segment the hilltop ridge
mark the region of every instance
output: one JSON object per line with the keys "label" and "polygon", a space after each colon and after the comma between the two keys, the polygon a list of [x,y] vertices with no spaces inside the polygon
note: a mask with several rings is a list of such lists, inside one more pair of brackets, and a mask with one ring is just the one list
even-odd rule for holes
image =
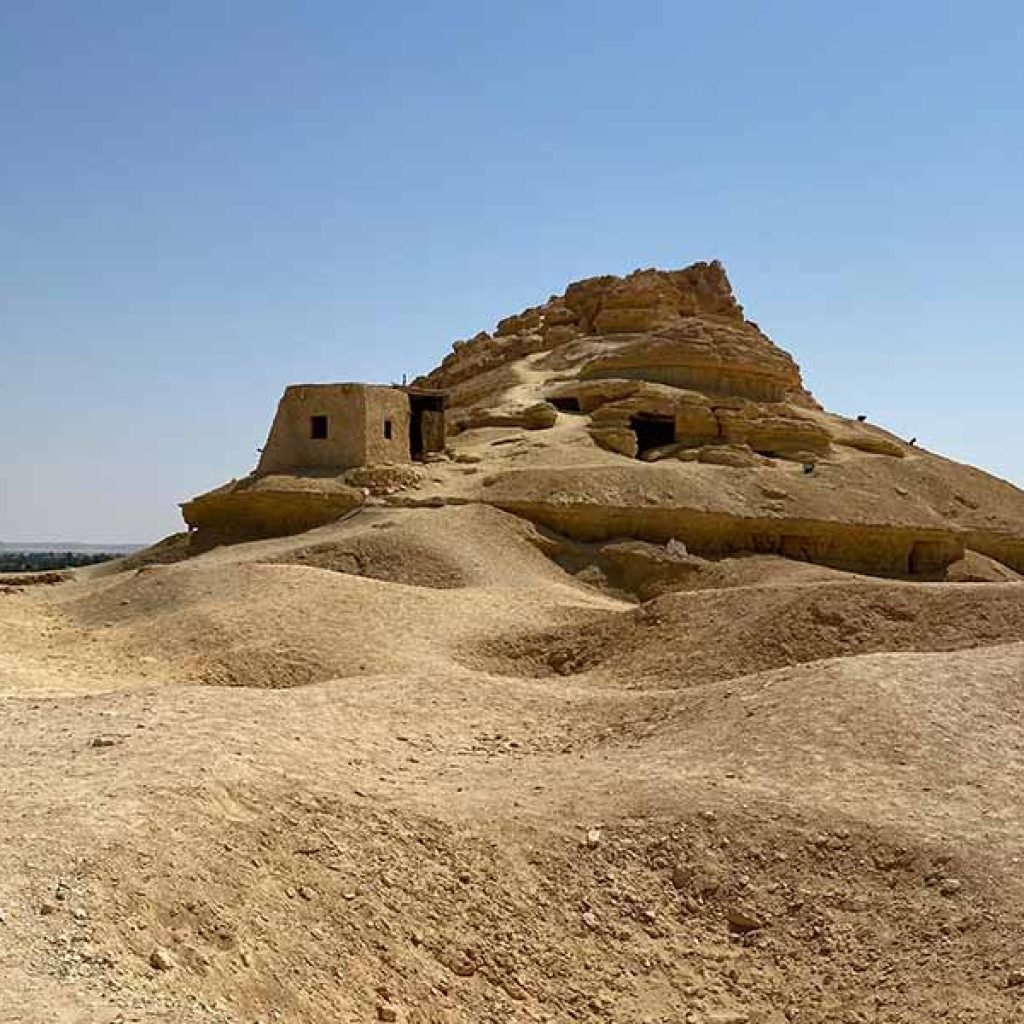
{"label": "hilltop ridge", "polygon": [[458,341],[439,367],[419,380],[425,385],[454,390],[454,404],[461,405],[474,390],[458,386],[533,353],[549,352],[588,338],[604,340],[604,352],[570,351],[563,354],[566,367],[577,363],[581,377],[634,377],[717,394],[777,399],[784,397],[813,404],[792,358],[772,343],[753,322],[745,320],[722,263],[715,261],[672,271],[642,269],[620,278],[608,274],[571,283],[563,294],[499,321],[493,333],[482,332],[467,341]]}

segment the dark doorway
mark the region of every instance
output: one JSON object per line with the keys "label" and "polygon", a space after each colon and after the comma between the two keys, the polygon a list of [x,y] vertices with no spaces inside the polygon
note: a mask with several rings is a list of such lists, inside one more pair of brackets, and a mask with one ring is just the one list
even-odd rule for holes
{"label": "dark doorway", "polygon": [[310,417],[310,435],[311,439],[328,439],[328,417],[325,415],[315,415]]}
{"label": "dark doorway", "polygon": [[385,439],[390,440],[392,439],[392,422],[389,418],[384,421],[383,433]]}
{"label": "dark doorway", "polygon": [[630,418],[630,426],[637,438],[638,455],[655,448],[671,445],[675,442],[675,422],[673,417],[642,413]]}
{"label": "dark doorway", "polygon": [[578,398],[565,396],[567,397],[554,397],[548,399],[549,403],[560,411],[574,413],[580,413],[583,411]]}
{"label": "dark doorway", "polygon": [[947,547],[940,541],[915,541],[912,546],[909,557],[909,571],[912,575],[941,573],[952,560]]}
{"label": "dark doorway", "polygon": [[444,408],[445,394],[438,392],[416,392],[408,391],[410,406],[410,455],[415,460],[420,460],[428,452],[443,451],[445,446]]}

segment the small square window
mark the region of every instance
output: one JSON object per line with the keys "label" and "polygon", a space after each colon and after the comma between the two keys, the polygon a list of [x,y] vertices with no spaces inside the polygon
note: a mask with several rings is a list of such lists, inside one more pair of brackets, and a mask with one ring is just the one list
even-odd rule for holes
{"label": "small square window", "polygon": [[315,415],[310,417],[310,435],[311,439],[327,439],[328,435],[328,417],[325,415]]}
{"label": "small square window", "polygon": [[392,421],[389,419],[385,419],[384,424],[383,431],[385,439],[390,440],[392,439]]}

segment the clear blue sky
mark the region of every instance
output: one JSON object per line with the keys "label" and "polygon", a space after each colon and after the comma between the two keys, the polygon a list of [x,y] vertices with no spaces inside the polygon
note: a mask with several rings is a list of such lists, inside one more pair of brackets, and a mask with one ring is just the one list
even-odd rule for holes
{"label": "clear blue sky", "polygon": [[625,2],[263,2],[37,2],[0,4],[0,540],[148,541],[179,527],[176,502],[251,469],[280,392],[288,382],[348,379],[391,380],[432,368],[452,343],[589,275],[721,258],[750,316],[801,363],[811,388],[834,411],[863,412],[934,449],[1024,483],[1024,160],[1024,11],[1018,3]]}

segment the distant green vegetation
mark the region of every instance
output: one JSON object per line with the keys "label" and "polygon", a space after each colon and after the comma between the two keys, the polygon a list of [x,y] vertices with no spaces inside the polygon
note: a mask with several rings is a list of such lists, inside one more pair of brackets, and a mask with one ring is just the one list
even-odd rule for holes
{"label": "distant green vegetation", "polygon": [[41,572],[95,564],[119,557],[116,553],[85,553],[48,551],[38,552],[0,551],[0,572]]}

